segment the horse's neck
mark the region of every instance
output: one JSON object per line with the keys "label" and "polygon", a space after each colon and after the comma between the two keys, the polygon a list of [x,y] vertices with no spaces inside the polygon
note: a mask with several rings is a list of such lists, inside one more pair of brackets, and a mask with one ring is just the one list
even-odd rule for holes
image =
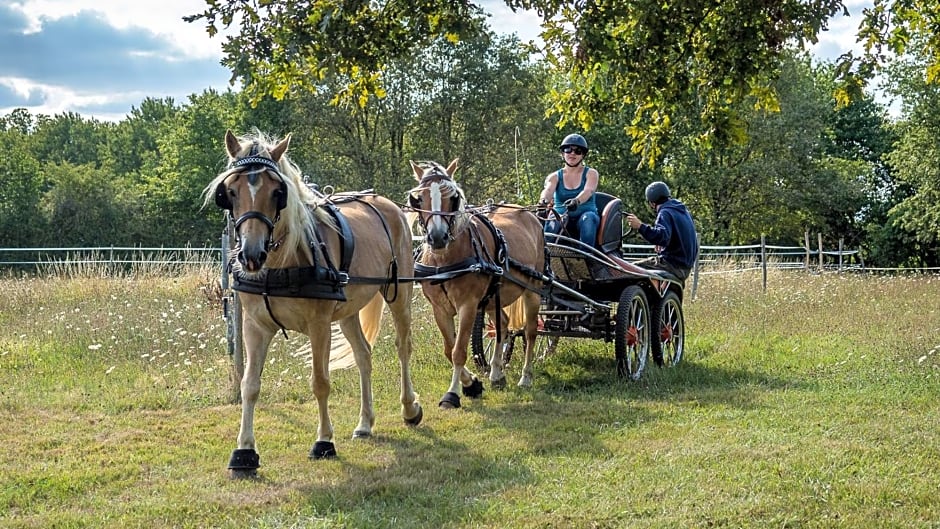
{"label": "horse's neck", "polygon": [[[291,237],[287,229],[279,226],[275,233],[275,240],[279,245],[277,249],[270,252],[267,264],[267,268],[291,268],[309,266],[315,263],[313,249],[316,253],[316,262],[323,263],[323,257],[320,247],[320,233],[315,233],[313,241],[308,240],[308,236],[303,234],[299,236]],[[315,232],[320,232],[318,228]]]}

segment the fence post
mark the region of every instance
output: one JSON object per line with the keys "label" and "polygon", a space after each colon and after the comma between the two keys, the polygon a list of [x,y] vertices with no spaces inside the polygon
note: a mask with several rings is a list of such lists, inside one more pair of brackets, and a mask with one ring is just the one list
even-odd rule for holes
{"label": "fence post", "polygon": [[766,245],[765,236],[763,233],[761,236],[761,251],[762,273],[762,283],[763,291],[766,292],[767,286],[767,264]]}
{"label": "fence post", "polygon": [[840,236],[838,244],[838,270],[841,274],[843,267],[843,256],[844,238]]}
{"label": "fence post", "polygon": [[817,234],[818,243],[819,259],[819,267],[820,271],[824,271],[824,265],[823,242],[823,238],[821,232]]}
{"label": "fence post", "polygon": [[807,229],[804,233],[804,241],[806,253],[805,256],[804,269],[809,272],[811,257],[810,243],[809,236],[809,232]]}

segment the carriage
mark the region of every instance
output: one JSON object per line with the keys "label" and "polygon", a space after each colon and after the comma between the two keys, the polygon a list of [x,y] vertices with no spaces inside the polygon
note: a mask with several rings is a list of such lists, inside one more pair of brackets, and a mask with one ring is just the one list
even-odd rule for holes
{"label": "carriage", "polygon": [[[684,350],[683,281],[665,272],[642,268],[625,259],[622,252],[623,240],[630,236],[629,225],[625,229],[621,199],[598,191],[595,196],[601,219],[595,246],[586,245],[571,234],[546,234],[545,247],[548,258],[545,282],[540,291],[541,300],[538,324],[537,353],[541,358],[555,351],[561,338],[582,338],[614,342],[616,371],[619,376],[637,381],[643,374],[649,357],[658,365],[672,367],[681,361]],[[474,361],[483,371],[488,368],[496,346],[495,325],[480,313],[475,322],[471,340]],[[524,333],[510,322],[507,338],[501,346],[504,364],[510,360],[517,340],[525,342]]]}

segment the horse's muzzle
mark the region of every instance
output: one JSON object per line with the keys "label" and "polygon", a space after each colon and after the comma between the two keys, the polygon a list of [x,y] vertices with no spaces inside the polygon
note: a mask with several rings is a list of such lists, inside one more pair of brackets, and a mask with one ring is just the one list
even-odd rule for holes
{"label": "horse's muzzle", "polygon": [[244,270],[250,273],[255,273],[261,270],[267,258],[267,252],[262,250],[262,251],[253,253],[253,255],[249,255],[243,251],[238,252],[237,258]]}
{"label": "horse's muzzle", "polygon": [[427,242],[432,249],[438,250],[442,249],[447,246],[449,239],[449,234],[445,231],[433,231],[428,233]]}

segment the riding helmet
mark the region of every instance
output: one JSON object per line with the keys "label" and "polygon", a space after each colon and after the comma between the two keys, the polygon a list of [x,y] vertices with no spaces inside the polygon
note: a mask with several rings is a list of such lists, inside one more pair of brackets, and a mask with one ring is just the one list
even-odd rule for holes
{"label": "riding helmet", "polygon": [[565,137],[560,146],[560,150],[569,145],[581,147],[586,153],[588,150],[588,146],[587,142],[583,136],[575,133],[576,134],[570,134]]}
{"label": "riding helmet", "polygon": [[645,192],[646,200],[654,204],[658,205],[663,203],[671,197],[671,193],[669,188],[663,181],[655,181],[647,186]]}

